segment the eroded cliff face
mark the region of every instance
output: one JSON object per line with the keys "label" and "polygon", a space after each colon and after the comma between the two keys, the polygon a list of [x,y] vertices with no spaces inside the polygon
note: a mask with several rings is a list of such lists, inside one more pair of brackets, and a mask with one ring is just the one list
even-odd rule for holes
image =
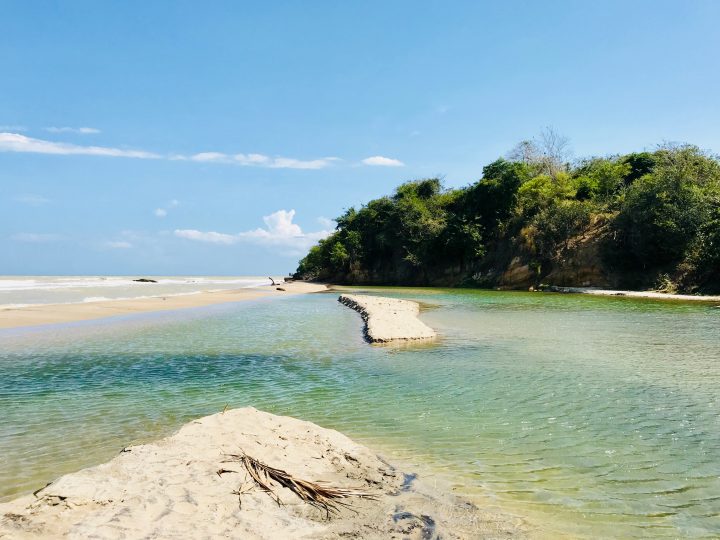
{"label": "eroded cliff face", "polygon": [[501,268],[497,286],[504,289],[526,289],[543,285],[586,287],[609,287],[616,283],[617,279],[604,263],[601,251],[603,242],[609,233],[606,221],[597,217],[583,232],[573,237],[550,257],[543,259],[537,256],[526,244],[518,247],[506,268]]}
{"label": "eroded cliff face", "polygon": [[613,285],[616,281],[609,270],[603,263],[601,248],[603,240],[607,237],[608,231],[607,224],[602,220],[595,220],[588,229],[570,240],[567,250],[558,254],[558,260],[553,263],[551,271],[543,278],[543,282],[550,285],[565,286],[598,287],[608,287]]}
{"label": "eroded cliff face", "polygon": [[530,268],[530,262],[527,257],[519,256],[515,256],[511,261],[509,265],[502,273],[498,284],[501,288],[514,289],[524,289],[536,286],[538,279],[538,271]]}

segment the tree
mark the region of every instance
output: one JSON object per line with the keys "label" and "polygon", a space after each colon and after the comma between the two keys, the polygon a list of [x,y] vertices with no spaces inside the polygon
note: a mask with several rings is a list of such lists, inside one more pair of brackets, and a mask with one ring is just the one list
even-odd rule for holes
{"label": "tree", "polygon": [[592,158],[581,163],[574,173],[577,192],[576,197],[580,200],[587,200],[596,199],[607,204],[625,185],[625,179],[632,169],[628,163],[616,159],[602,158]]}
{"label": "tree", "polygon": [[632,153],[625,156],[619,161],[629,166],[629,170],[623,178],[625,185],[629,185],[643,176],[652,173],[656,162],[656,158],[653,154],[646,152],[639,153]]}
{"label": "tree", "polygon": [[590,208],[588,204],[578,201],[567,200],[552,204],[544,209],[534,217],[531,223],[534,230],[533,241],[538,254],[543,258],[548,260],[557,259],[562,259],[563,255],[569,248],[571,238],[580,233],[590,220]]}
{"label": "tree", "polygon": [[538,138],[520,141],[508,154],[508,160],[523,163],[534,169],[536,174],[542,174],[553,176],[568,169],[568,162],[572,155],[568,138],[562,135],[552,127],[546,127],[541,132]]}
{"label": "tree", "polygon": [[466,189],[458,201],[460,208],[456,209],[463,217],[465,222],[469,224],[474,222],[480,225],[485,235],[489,237],[495,233],[500,224],[510,216],[515,205],[518,190],[523,183],[530,179],[530,169],[525,163],[507,161],[501,158],[483,168],[483,176],[480,181]]}
{"label": "tree", "polygon": [[619,213],[612,223],[615,241],[615,262],[627,268],[638,270],[657,268],[681,260],[687,248],[696,236],[700,224],[707,219],[707,206],[698,187],[691,182],[668,175],[657,172],[655,174],[643,176],[629,187]]}

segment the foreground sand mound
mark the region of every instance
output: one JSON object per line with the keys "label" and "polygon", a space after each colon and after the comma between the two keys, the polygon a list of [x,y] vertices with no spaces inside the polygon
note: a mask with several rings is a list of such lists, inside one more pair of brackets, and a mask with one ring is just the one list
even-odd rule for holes
{"label": "foreground sand mound", "polygon": [[[450,495],[435,492],[382,460],[377,455],[338,432],[289,417],[275,416],[250,407],[218,413],[186,424],[175,435],[151,444],[128,447],[108,463],[67,475],[34,494],[0,505],[0,538],[250,538],[277,539],[300,538],[480,538],[518,537],[519,528],[508,516],[481,512],[473,505]],[[227,462],[228,455],[243,452],[304,480],[324,481],[333,486],[355,488],[374,495],[376,499],[346,498],[351,506],[331,515],[302,501],[290,490],[274,486],[282,506],[255,485],[239,462]]]}
{"label": "foreground sand mound", "polygon": [[339,297],[338,301],[360,313],[366,324],[365,331],[366,338],[371,342],[384,342],[410,340],[424,340],[436,338],[436,332],[417,318],[420,310],[419,303],[411,301],[384,297],[361,295],[350,295],[344,294]]}

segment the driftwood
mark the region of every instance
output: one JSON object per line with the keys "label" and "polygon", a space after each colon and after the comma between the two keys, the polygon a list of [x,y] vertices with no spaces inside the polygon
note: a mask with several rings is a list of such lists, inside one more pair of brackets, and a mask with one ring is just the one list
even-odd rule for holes
{"label": "driftwood", "polygon": [[[230,462],[238,462],[242,464],[251,478],[260,489],[268,494],[280,507],[284,504],[273,489],[273,482],[290,490],[306,503],[325,511],[328,518],[331,513],[338,513],[341,507],[350,508],[350,504],[341,499],[352,497],[371,499],[377,499],[374,495],[359,490],[327,486],[319,482],[313,482],[297,478],[282,470],[269,466],[243,452],[239,454],[229,454]],[[232,472],[223,470],[223,472]]]}

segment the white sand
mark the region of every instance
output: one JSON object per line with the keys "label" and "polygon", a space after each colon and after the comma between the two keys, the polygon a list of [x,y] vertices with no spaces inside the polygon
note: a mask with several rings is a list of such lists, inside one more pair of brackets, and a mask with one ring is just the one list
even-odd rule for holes
{"label": "white sand", "polygon": [[668,300],[697,301],[720,302],[720,296],[709,296],[665,293],[654,291],[637,291],[600,289],[587,287],[558,287],[554,286],[547,289],[553,292],[572,293],[602,296],[621,296],[639,298],[659,299]]}
{"label": "white sand", "polygon": [[[126,448],[110,462],[64,476],[36,493],[0,505],[0,538],[92,538],[96,539],[143,538],[241,538],[245,539],[332,538],[515,538],[525,533],[519,520],[507,514],[483,512],[470,503],[428,488],[422,481],[412,480],[369,450],[337,432],[295,418],[275,416],[249,407],[220,413],[187,423],[173,436],[153,443]],[[281,487],[276,490],[284,504],[280,506],[254,485],[240,463],[225,462],[228,454],[242,452],[308,481],[326,481],[332,486],[362,489],[376,496],[378,500],[348,499],[353,508],[328,518],[325,513],[301,501],[295,494]],[[220,469],[235,471],[217,475]]]}
{"label": "white sand", "polygon": [[342,294],[338,300],[345,305],[359,312],[366,323],[365,332],[367,339],[372,342],[386,342],[402,340],[434,339],[437,333],[418,319],[420,309],[418,303],[406,300],[364,295],[350,295]]}
{"label": "white sand", "polygon": [[[0,328],[9,328],[50,324],[95,319],[134,313],[171,310],[256,299],[269,296],[299,294],[323,291],[327,289],[326,285],[296,281],[275,286],[248,288],[214,292],[202,292],[198,294],[118,300],[110,300],[73,304],[54,304],[0,309]],[[280,292],[277,288],[285,289]]]}

